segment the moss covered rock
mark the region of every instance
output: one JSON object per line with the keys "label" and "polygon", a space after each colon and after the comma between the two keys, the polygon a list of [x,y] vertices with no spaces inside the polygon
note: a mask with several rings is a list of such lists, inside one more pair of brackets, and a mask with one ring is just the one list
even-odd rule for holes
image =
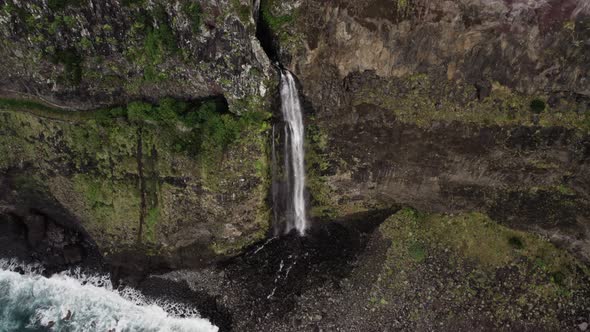
{"label": "moss covered rock", "polygon": [[[187,103],[166,99],[157,105],[132,103],[126,107],[83,112],[63,111],[28,102],[5,101],[0,112],[0,174],[4,180],[25,177],[34,179],[32,186],[45,190],[47,200],[57,200],[62,207],[77,218],[105,256],[115,256],[122,252],[137,250],[141,253],[168,259],[170,264],[188,264],[201,258],[227,254],[263,237],[268,227],[269,217],[266,199],[269,183],[267,140],[268,114],[263,112],[264,104],[257,104],[261,111],[238,117],[211,101]],[[21,193],[3,193],[2,201],[10,203],[11,209],[35,208],[22,187]],[[189,257],[178,257],[177,251],[196,246],[205,248]]]}
{"label": "moss covered rock", "polygon": [[405,312],[393,325],[399,328],[426,329],[433,327],[443,330],[471,330],[475,325],[484,330],[526,330],[530,329],[553,330],[576,330],[579,317],[587,317],[590,270],[572,256],[539,236],[509,229],[498,224],[485,215],[478,213],[467,213],[456,215],[424,214],[411,209],[403,209],[383,223],[378,230],[379,235],[390,243],[385,255],[382,268],[367,299],[373,315],[377,317],[396,317]]}

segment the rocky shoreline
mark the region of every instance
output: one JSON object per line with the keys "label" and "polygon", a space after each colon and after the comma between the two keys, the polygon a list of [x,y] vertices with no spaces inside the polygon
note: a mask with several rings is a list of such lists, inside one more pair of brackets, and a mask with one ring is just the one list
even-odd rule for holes
{"label": "rocky shoreline", "polygon": [[[92,273],[109,274],[116,287],[134,287],[148,298],[164,299],[197,309],[203,318],[208,319],[223,331],[338,331],[429,330],[434,328],[444,330],[473,331],[473,326],[482,331],[543,330],[583,331],[590,318],[590,272],[587,266],[538,236],[508,229],[479,214],[431,215],[406,208],[362,213],[345,220],[316,222],[306,238],[293,234],[278,238],[272,237],[249,246],[240,255],[213,262],[199,268],[174,270],[146,265],[136,269],[127,269],[124,274],[114,266],[103,263],[99,256],[86,251],[74,262],[67,250],[57,252],[61,242],[55,242],[55,226],[49,221],[44,237],[21,225],[25,232],[7,242],[3,236],[2,257],[16,256],[25,262],[45,265],[47,275],[75,266]],[[63,244],[81,238],[74,231],[64,229]],[[42,238],[37,246],[31,245],[32,235]],[[40,248],[52,254],[41,260]],[[60,253],[63,260],[56,260]]]}

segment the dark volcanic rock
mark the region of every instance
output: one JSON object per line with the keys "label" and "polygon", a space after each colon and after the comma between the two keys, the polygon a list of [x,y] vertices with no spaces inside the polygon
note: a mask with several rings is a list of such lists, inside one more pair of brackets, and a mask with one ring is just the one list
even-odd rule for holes
{"label": "dark volcanic rock", "polygon": [[23,221],[26,226],[27,230],[27,236],[28,244],[34,248],[40,245],[42,240],[46,238],[46,229],[47,227],[45,217],[46,216],[34,214],[34,213],[23,218]]}
{"label": "dark volcanic rock", "polygon": [[[560,330],[575,331],[580,317],[587,317],[590,273],[585,266],[568,254],[535,235],[509,229],[490,220],[487,216],[476,213],[453,215],[431,215],[404,208],[385,221],[364,216],[351,223],[325,223],[312,230],[306,239],[291,235],[267,240],[250,248],[242,255],[210,269],[172,272],[163,277],[171,281],[187,280],[192,289],[201,294],[201,299],[212,296],[232,324],[222,328],[234,331],[381,331],[385,330],[420,331]],[[367,222],[374,226],[363,230],[356,228]]]}
{"label": "dark volcanic rock", "polygon": [[[338,222],[317,222],[306,237],[300,237],[295,234],[272,238],[249,247],[244,253],[234,258],[221,262],[214,268],[209,268],[192,271],[180,271],[167,274],[165,278],[171,280],[186,280],[197,293],[216,298],[216,303],[231,319],[231,331],[287,331],[307,327],[322,321],[328,307],[312,315],[308,315],[302,310],[301,303],[308,300],[310,296],[329,296],[331,290],[343,290],[351,273],[359,263],[359,255],[364,251],[373,230],[390,214],[391,209],[359,214]],[[205,304],[205,310],[211,307]]]}

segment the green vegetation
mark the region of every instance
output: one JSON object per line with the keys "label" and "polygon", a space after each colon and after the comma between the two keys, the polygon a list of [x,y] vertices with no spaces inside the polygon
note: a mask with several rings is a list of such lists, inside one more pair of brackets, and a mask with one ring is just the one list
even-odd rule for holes
{"label": "green vegetation", "polygon": [[590,131],[590,113],[574,111],[579,107],[574,101],[562,100],[559,106],[547,110],[547,106],[540,98],[532,99],[526,95],[515,92],[497,83],[493,83],[490,95],[481,101],[475,98],[476,90],[472,85],[447,81],[433,81],[427,74],[415,74],[383,83],[379,81],[365,86],[357,91],[354,96],[355,106],[365,105],[373,105],[392,111],[399,121],[416,124],[421,127],[428,127],[434,122],[438,121],[451,122],[455,121],[485,125],[535,125],[531,116],[531,111],[539,112],[539,126],[560,126],[579,129],[586,132]]}
{"label": "green vegetation", "polygon": [[85,121],[92,120],[103,121],[111,119],[122,118],[126,117],[126,108],[122,107],[106,108],[98,109],[90,111],[74,111],[56,108],[45,104],[30,100],[24,99],[0,98],[0,110],[11,111],[20,111],[29,113],[46,118],[69,121]]}
{"label": "green vegetation", "polygon": [[[560,250],[547,241],[535,235],[507,228],[496,223],[481,213],[467,213],[456,215],[426,214],[407,208],[395,214],[380,226],[379,232],[390,244],[381,272],[371,294],[374,299],[384,298],[383,303],[394,303],[399,299],[409,306],[419,308],[431,308],[429,300],[435,299],[452,307],[437,307],[435,314],[443,320],[447,319],[454,320],[453,315],[462,310],[471,311],[474,305],[480,307],[469,315],[485,315],[486,319],[500,325],[528,319],[535,323],[540,322],[553,330],[559,322],[555,308],[558,303],[570,303],[567,312],[578,310],[586,304],[575,302],[588,291],[587,281],[590,274],[590,270],[564,250]],[[427,314],[418,310],[417,315]],[[533,312],[530,308],[540,308]]]}
{"label": "green vegetation", "polygon": [[127,115],[129,120],[133,122],[142,122],[148,120],[157,120],[158,116],[156,111],[151,104],[142,102],[131,102],[127,108]]}
{"label": "green vegetation", "polygon": [[524,247],[524,245],[521,238],[518,236],[513,236],[509,237],[508,241],[511,246],[516,249],[523,249]]}
{"label": "green vegetation", "polygon": [[[117,236],[121,238],[124,233],[129,238],[121,244],[126,245],[133,243],[133,238],[136,233],[133,230],[136,226],[139,219],[140,205],[140,193],[135,182],[123,179],[106,181],[101,177],[80,174],[73,177],[73,190],[81,195],[80,197],[74,196],[78,200],[74,204],[83,206],[78,210],[87,218],[86,228],[93,233],[105,233],[101,236]],[[53,186],[61,185],[70,186],[64,183],[60,183]]]}
{"label": "green vegetation", "polygon": [[261,0],[261,17],[266,25],[273,31],[276,32],[280,31],[284,26],[294,21],[294,17],[292,14],[288,14],[277,16],[272,15],[272,8],[276,7],[275,0]]}
{"label": "green vegetation", "polygon": [[148,12],[142,10],[137,13],[135,17],[135,21],[129,33],[129,37],[137,39],[138,43],[142,43],[141,47],[133,47],[128,50],[127,56],[129,60],[144,68],[144,80],[148,82],[156,82],[165,78],[165,74],[158,70],[158,65],[164,62],[167,57],[177,54],[178,50],[177,38],[170,24],[171,19],[168,15],[163,5],[159,4],[154,7],[152,11]]}
{"label": "green vegetation", "polygon": [[[158,105],[139,101],[131,102],[125,107],[118,107],[81,112],[67,111],[57,109],[41,103],[26,100],[8,99],[0,99],[0,109],[13,111],[17,110],[30,112],[37,115],[52,118],[71,121],[82,121],[93,120],[101,122],[119,118],[125,118],[132,123],[139,125],[157,125],[174,132],[179,124],[187,127],[191,130],[178,133],[179,138],[175,145],[177,151],[186,151],[193,155],[204,153],[208,158],[217,159],[213,156],[221,153],[231,144],[237,140],[242,132],[252,127],[256,128],[256,132],[267,130],[270,113],[257,111],[250,111],[239,117],[228,112],[226,103],[220,99],[212,99],[194,103],[189,103],[171,98],[163,98]],[[216,162],[205,158],[209,162]]]}
{"label": "green vegetation", "polygon": [[237,12],[238,16],[239,17],[241,22],[245,24],[249,24],[251,19],[252,12],[252,8],[249,6],[241,3],[240,0],[231,0],[231,4],[233,8],[234,11]]}
{"label": "green vegetation", "polygon": [[575,260],[565,252],[559,250],[549,243],[534,235],[510,229],[497,224],[484,215],[477,213],[462,214],[455,216],[422,214],[412,209],[403,209],[387,221],[379,230],[389,238],[396,239],[400,245],[407,246],[407,252],[414,256],[416,243],[420,243],[433,249],[432,251],[451,250],[454,255],[458,255],[465,259],[473,261],[488,269],[498,269],[522,258],[526,258],[533,262],[538,259],[542,260],[546,269],[552,272],[560,271],[566,275],[575,274],[575,269],[569,270],[563,265],[574,264]]}
{"label": "green vegetation", "polygon": [[323,175],[328,170],[329,166],[326,153],[327,147],[327,136],[315,125],[315,121],[310,121],[310,125],[306,128],[306,140],[305,144],[306,156],[306,165],[307,187],[311,196],[311,200],[310,204],[312,208],[311,212],[312,216],[328,219],[335,217],[338,211],[333,201],[334,196],[326,182]]}
{"label": "green vegetation", "polygon": [[[174,248],[177,243],[167,243],[169,234],[176,232],[178,223],[195,223],[204,214],[193,214],[194,206],[206,212],[208,221],[226,220],[226,202],[217,201],[236,193],[235,200],[244,205],[232,219],[249,225],[243,236],[230,239],[217,238],[217,249],[222,247],[238,249],[240,245],[258,240],[263,237],[270,218],[266,198],[270,183],[266,135],[270,113],[258,111],[266,108],[256,100],[246,100],[238,105],[244,106],[242,117],[229,113],[224,99],[212,99],[190,102],[164,98],[157,104],[136,101],[123,106],[91,111],[73,111],[57,109],[44,104],[26,100],[0,99],[0,170],[25,164],[47,184],[51,195],[67,208],[81,216],[87,229],[102,246],[116,245],[115,251],[140,243],[156,255],[167,247]],[[245,178],[249,186],[236,192],[236,186]],[[141,235],[138,239],[140,220],[143,220]]]}
{"label": "green vegetation", "polygon": [[52,112],[59,113],[60,111],[53,108],[44,104],[28,100],[19,99],[1,98],[0,101],[0,109],[11,110],[9,109],[22,110],[26,109],[29,110],[43,112],[47,112],[51,113]]}
{"label": "green vegetation", "polygon": [[148,54],[149,58],[155,61],[162,61],[161,57],[164,55],[173,53],[177,51],[177,41],[169,22],[169,17],[162,5],[157,5],[152,12],[154,22],[153,23],[153,27],[147,26],[148,33],[145,45],[145,50]]}
{"label": "green vegetation", "polygon": [[410,245],[408,249],[408,252],[410,256],[413,260],[417,262],[421,262],[425,260],[427,256],[427,253],[425,248],[421,244],[416,242],[416,243]]}
{"label": "green vegetation", "polygon": [[185,2],[182,8],[184,13],[189,19],[193,33],[196,33],[200,32],[201,25],[202,21],[202,16],[203,12],[200,4],[196,2]]}
{"label": "green vegetation", "polygon": [[156,239],[157,229],[156,229],[158,221],[160,218],[160,208],[155,207],[148,210],[147,215],[144,222],[144,236],[148,243],[156,243]]}
{"label": "green vegetation", "polygon": [[125,6],[144,6],[146,1],[147,0],[122,0],[122,5]]}
{"label": "green vegetation", "polygon": [[561,184],[552,188],[548,188],[550,191],[550,189],[554,189],[561,194],[565,196],[575,196],[576,194],[574,190],[573,190],[569,187],[563,184]]}
{"label": "green vegetation", "polygon": [[410,0],[397,0],[397,5],[396,7],[398,14],[402,15],[406,15],[407,14],[409,10]]}
{"label": "green vegetation", "polygon": [[[176,151],[185,151],[192,155],[200,155],[203,162],[213,167],[219,160],[226,148],[237,140],[243,132],[253,127],[265,130],[270,113],[251,111],[239,117],[228,112],[226,103],[219,99],[205,101],[196,106],[185,102],[167,98],[163,98],[158,106],[143,102],[133,102],[128,105],[126,113],[129,121],[140,124],[158,123],[158,125],[171,126],[172,131],[179,124],[191,129],[180,134],[174,146]],[[123,115],[124,111],[119,110]]]}
{"label": "green vegetation", "polygon": [[545,109],[546,107],[545,102],[539,99],[533,99],[530,104],[530,110],[534,113],[538,114],[542,113]]}
{"label": "green vegetation", "polygon": [[154,11],[154,18],[156,21],[157,27],[148,26],[143,48],[140,52],[140,62],[146,65],[144,72],[144,79],[149,82],[157,81],[162,77],[155,67],[162,63],[166,57],[175,53],[178,49],[176,42],[176,38],[168,21],[168,17],[164,9],[160,4]]}
{"label": "green vegetation", "polygon": [[[273,40],[279,44],[281,51],[290,54],[294,54],[303,48],[305,38],[302,31],[295,22],[299,21],[306,16],[300,14],[298,8],[294,8],[286,9],[289,7],[282,6],[280,1],[274,0],[261,0],[260,9],[260,21],[270,34]],[[304,21],[299,24],[306,24]]]}

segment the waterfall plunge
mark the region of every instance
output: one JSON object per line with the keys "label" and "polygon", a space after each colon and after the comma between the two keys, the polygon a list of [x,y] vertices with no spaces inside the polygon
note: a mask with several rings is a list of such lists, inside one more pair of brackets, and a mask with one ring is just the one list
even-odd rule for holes
{"label": "waterfall plunge", "polygon": [[286,225],[284,230],[286,234],[295,228],[300,235],[304,235],[308,225],[306,214],[305,187],[304,141],[304,128],[302,116],[302,110],[294,77],[289,71],[281,70],[281,87],[280,91],[281,99],[281,109],[285,125],[284,128],[284,166],[286,181]]}

